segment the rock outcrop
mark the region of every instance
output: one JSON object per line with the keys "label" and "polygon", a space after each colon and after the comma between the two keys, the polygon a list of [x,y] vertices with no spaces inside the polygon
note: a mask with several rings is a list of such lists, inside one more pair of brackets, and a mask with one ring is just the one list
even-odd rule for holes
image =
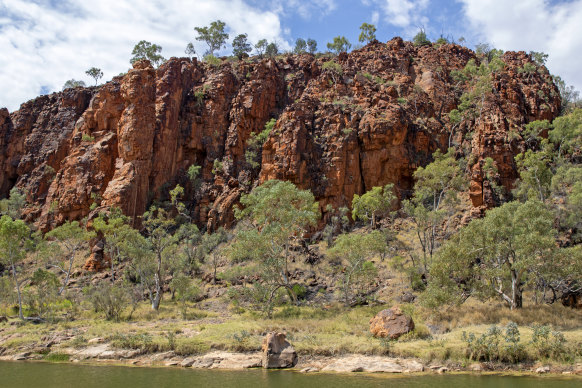
{"label": "rock outcrop", "polygon": [[411,317],[405,314],[397,307],[391,307],[393,308],[383,310],[370,320],[370,331],[374,337],[395,339],[414,330],[415,325]]}
{"label": "rock outcrop", "polygon": [[[0,111],[0,196],[6,196],[14,185],[25,192],[29,204],[24,215],[45,231],[67,220],[89,217],[110,206],[118,206],[138,224],[140,216],[154,200],[166,200],[170,189],[180,183],[185,189],[184,200],[195,222],[210,229],[233,222],[233,208],[242,194],[268,179],[288,179],[300,187],[312,190],[324,210],[328,203],[336,207],[350,204],[353,194],[361,194],[375,186],[394,183],[400,198],[410,195],[415,168],[428,164],[435,149],[446,149],[450,136],[467,159],[471,202],[477,210],[496,205],[496,194],[489,179],[509,190],[517,174],[513,156],[525,148],[520,133],[529,121],[555,118],[560,109],[559,93],[545,67],[529,75],[518,70],[532,60],[524,52],[503,54],[504,70],[492,74],[492,86],[478,117],[467,118],[454,127],[447,114],[459,104],[459,96],[471,86],[453,81],[451,71],[462,69],[470,59],[479,60],[471,50],[454,44],[418,47],[397,37],[386,44],[377,42],[336,58],[303,54],[231,63],[226,60],[218,67],[186,58],[172,58],[155,70],[146,60],[135,63],[134,68],[99,87],[70,89],[28,101],[17,112]],[[261,132],[272,117],[278,120],[266,143],[253,154],[249,148],[251,134]],[[485,158],[492,157],[499,174],[493,179],[482,171]],[[201,166],[200,176],[194,183],[185,173],[191,165]],[[333,60],[335,66],[323,65]]]}
{"label": "rock outcrop", "polygon": [[266,335],[262,344],[262,364],[263,368],[271,369],[272,368],[290,368],[296,366],[298,359],[297,354],[294,348],[286,339],[285,334],[277,332],[271,332]]}

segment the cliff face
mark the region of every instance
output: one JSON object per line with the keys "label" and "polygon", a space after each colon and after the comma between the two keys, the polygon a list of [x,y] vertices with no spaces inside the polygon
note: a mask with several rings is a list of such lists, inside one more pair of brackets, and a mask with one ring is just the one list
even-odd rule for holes
{"label": "cliff face", "polygon": [[[25,103],[17,113],[0,110],[0,195],[5,196],[14,184],[27,193],[26,217],[45,231],[67,219],[79,219],[115,205],[137,220],[153,200],[167,198],[169,190],[178,182],[187,190],[184,199],[198,223],[213,228],[233,221],[232,207],[242,194],[266,179],[288,179],[302,188],[311,189],[323,208],[328,204],[336,206],[348,205],[355,193],[361,194],[374,186],[395,183],[401,198],[410,194],[415,169],[430,162],[430,155],[438,148],[446,150],[452,126],[447,114],[458,105],[461,93],[471,86],[454,82],[450,71],[462,69],[475,54],[462,46],[451,45],[416,47],[396,37],[386,44],[376,42],[336,58],[337,70],[323,64],[331,58],[316,58],[308,54],[253,61],[225,62],[217,68],[193,60],[172,58],[156,70],[146,62],[137,62],[129,72],[98,88],[70,89]],[[513,157],[525,147],[519,135],[526,123],[538,119],[553,119],[559,112],[560,102],[557,90],[546,70],[529,74],[517,71],[530,59],[524,52],[504,54],[505,69],[493,76],[492,89],[483,102],[479,116],[460,122],[451,139],[467,152],[471,179],[470,198],[477,209],[495,204],[495,197],[482,170],[484,158],[491,157],[497,164],[499,182],[509,189],[517,175]],[[260,132],[271,118],[278,119],[258,158],[259,166],[254,168],[245,158],[251,134]],[[195,185],[187,179],[186,172],[190,165],[201,165],[201,177]]]}

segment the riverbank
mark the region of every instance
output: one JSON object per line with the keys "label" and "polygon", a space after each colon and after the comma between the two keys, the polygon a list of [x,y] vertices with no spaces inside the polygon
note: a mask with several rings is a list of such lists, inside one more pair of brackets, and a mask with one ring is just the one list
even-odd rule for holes
{"label": "riverbank", "polygon": [[[449,311],[427,319],[411,305],[401,306],[415,317],[416,329],[396,341],[374,338],[369,332],[369,319],[385,306],[364,306],[348,309],[337,307],[322,308],[302,307],[288,307],[277,310],[273,319],[264,319],[248,313],[237,314],[227,310],[206,310],[190,309],[187,320],[181,317],[176,306],[169,302],[153,315],[145,304],[136,310],[132,319],[120,322],[106,321],[86,311],[75,320],[33,324],[20,322],[16,317],[0,324],[0,360],[38,360],[83,363],[117,363],[125,365],[226,369],[240,369],[260,367],[260,350],[263,337],[269,331],[285,332],[299,355],[299,363],[293,370],[308,372],[347,372],[421,373],[476,372],[582,374],[582,330],[577,322],[579,312],[556,306],[542,306],[527,308],[518,313],[492,307],[488,309]],[[463,333],[479,336],[488,331],[493,321],[502,328],[510,321],[517,323],[526,361],[514,364],[470,361],[466,344]],[[564,359],[538,357],[531,345],[532,326],[537,323],[552,325],[564,335]],[[477,325],[467,324],[473,322],[487,322]]]}

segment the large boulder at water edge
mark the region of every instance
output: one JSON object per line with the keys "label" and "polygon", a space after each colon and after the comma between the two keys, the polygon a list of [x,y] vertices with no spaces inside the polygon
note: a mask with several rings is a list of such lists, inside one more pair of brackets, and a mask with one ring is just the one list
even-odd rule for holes
{"label": "large boulder at water edge", "polygon": [[263,353],[262,360],[262,364],[263,368],[290,368],[296,366],[298,359],[297,354],[294,348],[286,339],[285,334],[277,332],[271,332],[266,335],[263,341],[262,348]]}

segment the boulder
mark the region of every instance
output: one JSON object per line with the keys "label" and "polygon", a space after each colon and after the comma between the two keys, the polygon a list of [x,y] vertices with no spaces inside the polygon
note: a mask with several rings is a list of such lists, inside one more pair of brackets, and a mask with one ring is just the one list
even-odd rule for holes
{"label": "boulder", "polygon": [[397,307],[391,307],[393,308],[383,310],[370,320],[370,332],[376,337],[395,339],[413,330],[415,326],[412,318],[406,315]]}
{"label": "boulder", "polygon": [[285,334],[277,332],[271,332],[266,335],[263,341],[262,348],[263,353],[262,360],[262,364],[263,368],[290,368],[296,366],[298,359],[297,354],[294,348],[286,339]]}

